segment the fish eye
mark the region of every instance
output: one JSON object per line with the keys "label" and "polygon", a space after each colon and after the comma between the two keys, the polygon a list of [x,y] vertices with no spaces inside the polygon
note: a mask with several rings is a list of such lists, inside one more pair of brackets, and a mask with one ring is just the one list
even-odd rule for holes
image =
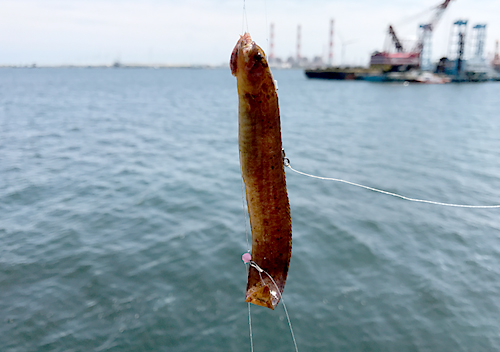
{"label": "fish eye", "polygon": [[254,59],[260,61],[261,61],[263,57],[260,52],[258,52],[254,55]]}

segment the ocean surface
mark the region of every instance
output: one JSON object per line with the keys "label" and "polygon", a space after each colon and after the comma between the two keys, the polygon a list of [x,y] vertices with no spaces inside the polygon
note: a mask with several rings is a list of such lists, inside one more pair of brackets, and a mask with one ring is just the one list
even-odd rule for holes
{"label": "ocean surface", "polygon": [[[248,306],[244,301],[247,270],[240,257],[246,250],[247,217],[245,213],[238,158],[236,81],[227,69],[86,69],[70,68],[20,69],[0,68],[0,351],[250,351]],[[470,209],[414,203],[345,184],[305,177],[286,169],[293,228],[292,259],[284,296],[300,351],[500,351],[500,209]],[[500,205],[500,84],[403,85],[362,82],[307,80],[301,70],[275,70],[281,109],[283,145],[294,169],[316,175],[339,178],[411,197],[443,202],[476,205]],[[284,310],[281,304],[275,311],[251,306],[254,351],[295,351]]]}

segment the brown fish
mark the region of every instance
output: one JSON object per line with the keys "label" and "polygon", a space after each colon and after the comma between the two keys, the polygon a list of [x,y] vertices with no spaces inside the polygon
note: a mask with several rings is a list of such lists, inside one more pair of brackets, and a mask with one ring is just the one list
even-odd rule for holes
{"label": "brown fish", "polygon": [[252,236],[252,261],[249,270],[246,297],[247,302],[274,309],[279,302],[285,285],[291,255],[292,237],[290,210],[287,192],[283,159],[278,98],[274,80],[263,50],[252,41],[250,34],[245,33],[238,41],[231,55],[230,66],[232,74],[236,76],[239,100],[239,152],[242,176],[245,186]]}

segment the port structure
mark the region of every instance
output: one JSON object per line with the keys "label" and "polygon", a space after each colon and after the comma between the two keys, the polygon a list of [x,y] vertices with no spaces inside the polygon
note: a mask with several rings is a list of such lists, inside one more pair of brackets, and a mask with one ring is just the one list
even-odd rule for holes
{"label": "port structure", "polygon": [[432,68],[431,64],[432,46],[432,31],[429,27],[429,23],[424,25],[420,25],[421,32],[420,37],[420,41],[421,45],[420,50],[420,67],[422,71],[430,71]]}
{"label": "port structure", "polygon": [[297,34],[296,53],[296,62],[300,63],[301,61],[301,27],[300,23],[297,27]]}
{"label": "port structure", "polygon": [[271,23],[270,26],[270,32],[269,51],[269,62],[274,63],[275,59],[275,51],[274,44],[275,46],[274,33],[274,23]]}
{"label": "port structure", "polygon": [[333,58],[334,38],[334,19],[331,19],[330,22],[329,42],[329,47],[328,64],[329,66],[333,66]]}
{"label": "port structure", "polygon": [[[362,80],[374,82],[405,82],[428,83],[473,82],[500,81],[500,47],[497,39],[494,59],[489,63],[485,58],[486,24],[475,24],[469,36],[467,27],[468,21],[461,19],[454,22],[450,34],[447,56],[441,58],[434,70],[431,64],[431,54],[432,34],[447,7],[454,0],[446,0],[439,5],[433,8],[433,15],[429,22],[421,25],[417,43],[409,51],[407,43],[400,40],[393,26],[389,25],[383,51],[378,51],[372,54],[369,68],[355,67],[318,67],[306,69],[305,73],[307,77],[312,78],[347,80]],[[345,43],[340,35],[339,35],[343,50]],[[330,33],[333,38],[333,19]]]}
{"label": "port structure", "polygon": [[500,73],[500,58],[499,45],[499,41],[497,40],[496,39],[495,52],[493,59],[491,63],[492,67],[499,73]]}
{"label": "port structure", "polygon": [[391,24],[389,27],[388,32],[391,37],[392,40],[397,52],[400,53],[405,51],[403,46]]}
{"label": "port structure", "polygon": [[473,27],[472,38],[473,46],[474,50],[473,54],[474,58],[479,59],[483,59],[484,53],[484,48],[486,36],[486,24],[477,24]]}
{"label": "port structure", "polygon": [[451,73],[456,76],[460,76],[463,70],[463,65],[465,50],[465,43],[467,31],[467,25],[468,21],[460,19],[454,22],[452,26],[449,49],[448,57],[454,64]]}
{"label": "port structure", "polygon": [[421,70],[426,71],[431,70],[432,38],[433,31],[436,27],[442,16],[452,0],[446,0],[436,7],[433,16],[429,22],[425,24],[420,24],[420,38],[418,44],[417,42],[416,51],[420,52],[420,64]]}
{"label": "port structure", "polygon": [[415,69],[419,69],[425,71],[431,70],[431,58],[432,34],[444,13],[450,4],[452,0],[444,0],[442,3],[432,9],[433,13],[431,19],[426,23],[419,26],[420,31],[419,38],[416,44],[411,50],[407,51],[402,44],[395,31],[394,27],[390,25],[388,31],[394,45],[396,52],[392,53],[388,51],[377,52],[372,55],[370,62],[370,66],[374,68],[380,68],[385,72],[402,71]]}

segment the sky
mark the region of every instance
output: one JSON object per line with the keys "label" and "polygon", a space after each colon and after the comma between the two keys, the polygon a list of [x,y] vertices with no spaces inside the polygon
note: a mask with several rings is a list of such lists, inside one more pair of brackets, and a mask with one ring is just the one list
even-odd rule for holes
{"label": "sky", "polygon": [[[367,65],[371,52],[383,49],[388,25],[392,24],[402,40],[416,40],[418,25],[429,21],[432,16],[432,7],[440,4],[442,0],[224,0],[0,0],[0,65],[90,65],[111,64],[117,61],[127,64],[174,65],[216,65],[227,64],[232,49],[243,31],[248,31],[252,37],[265,51],[269,52],[269,25],[274,22],[275,56],[285,58],[296,55],[297,25],[301,24],[302,32],[301,55],[311,58],[317,56],[327,57],[330,19],[335,20],[334,65]],[[434,32],[432,54],[434,60],[447,55],[452,23],[458,19],[469,19],[468,32],[470,36],[473,24],[487,23],[486,54],[494,53],[496,39],[500,39],[500,0],[453,0]]]}

